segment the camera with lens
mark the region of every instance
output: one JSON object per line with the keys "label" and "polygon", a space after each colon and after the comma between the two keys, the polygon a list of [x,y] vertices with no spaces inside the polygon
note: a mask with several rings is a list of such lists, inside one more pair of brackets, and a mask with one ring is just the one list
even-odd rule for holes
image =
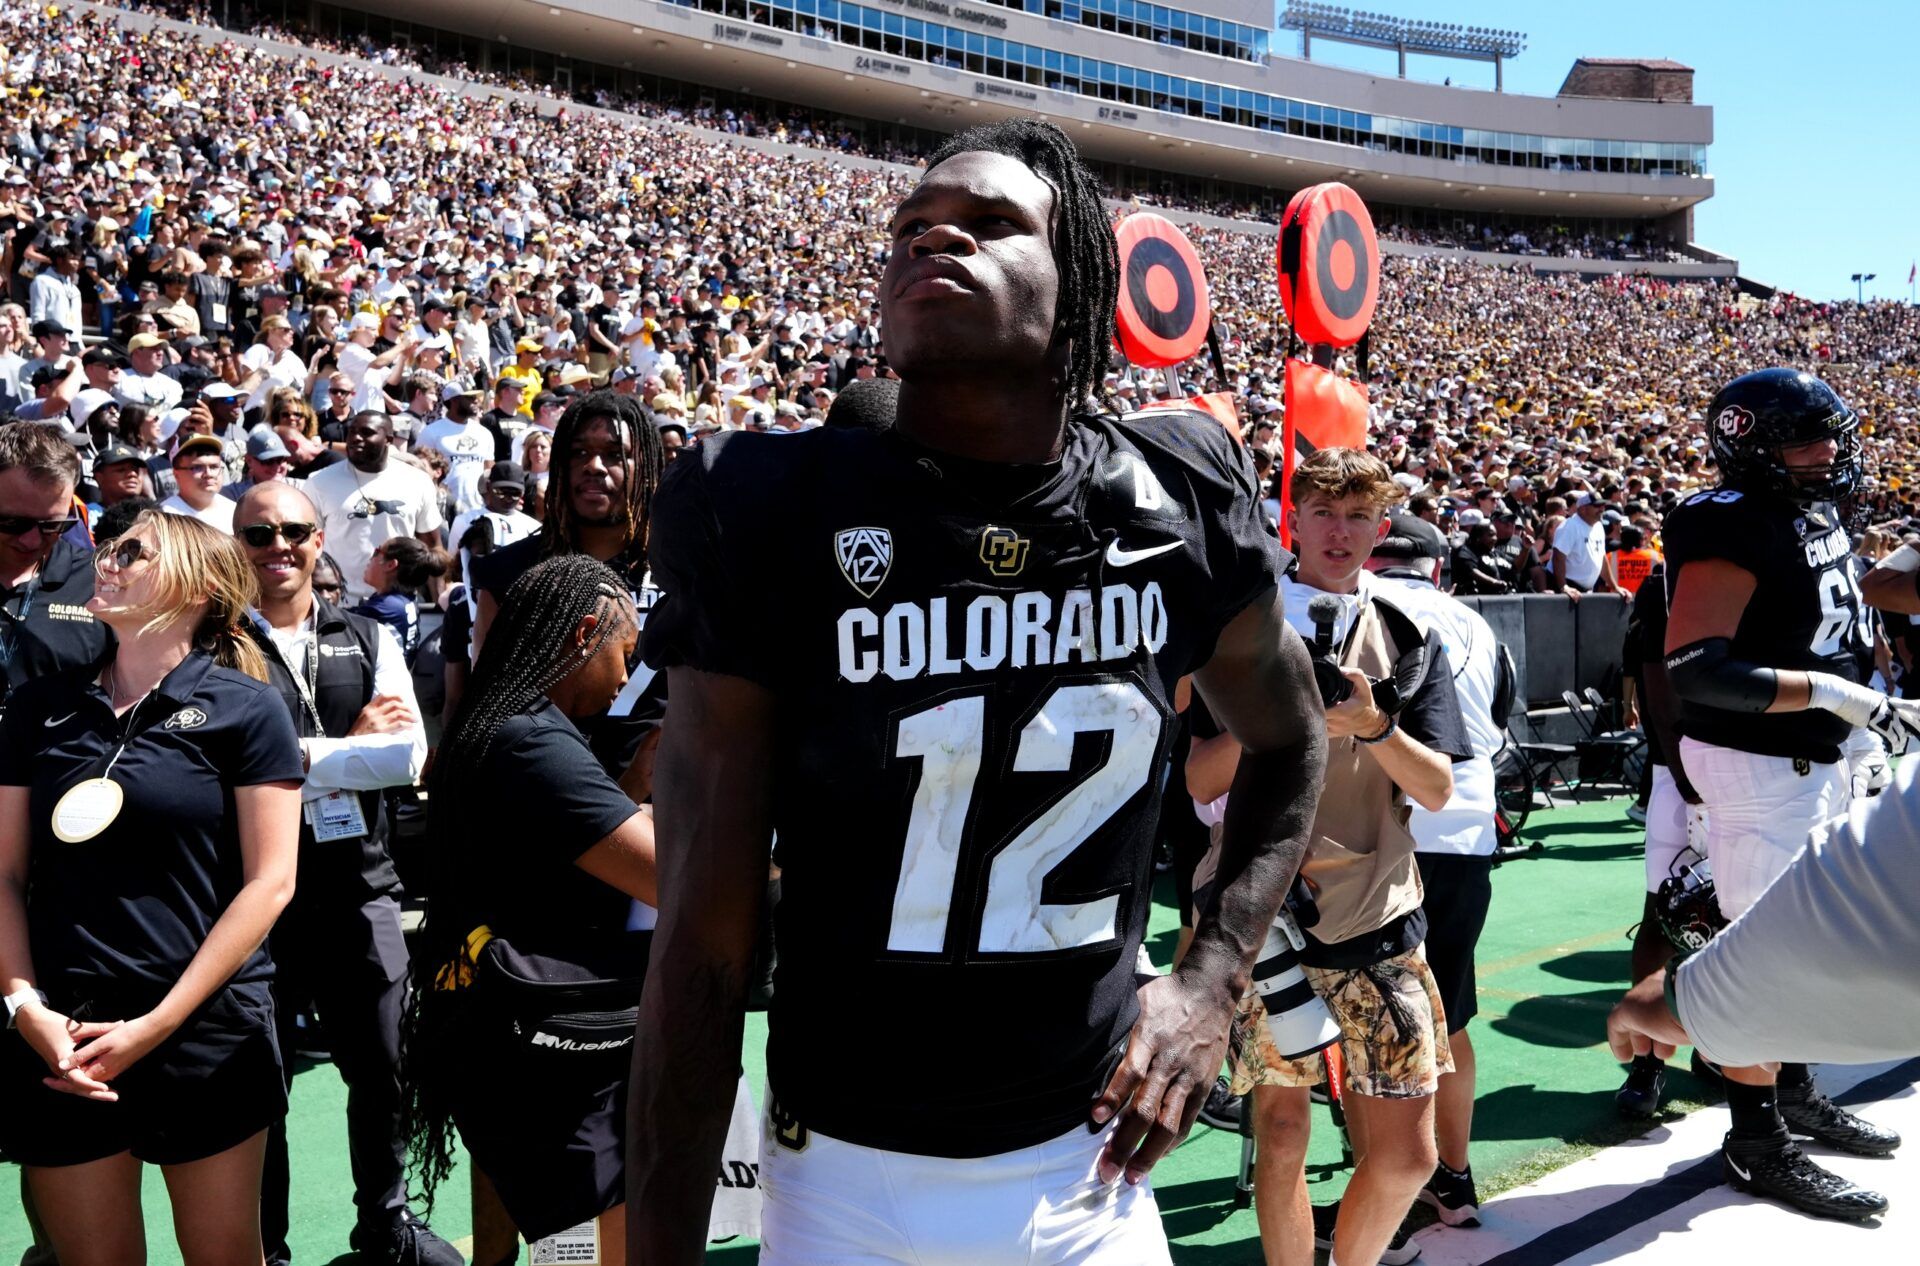
{"label": "camera with lens", "polygon": [[[1322,593],[1311,600],[1307,609],[1315,631],[1309,650],[1315,681],[1325,708],[1331,710],[1352,695],[1353,685],[1340,668],[1338,651],[1334,645],[1334,630],[1342,614],[1339,599]],[[1397,716],[1408,701],[1417,694],[1443,646],[1437,633],[1421,636],[1409,623],[1407,640],[1413,647],[1398,658],[1391,677],[1370,681],[1373,705],[1388,716]]]}
{"label": "camera with lens", "polygon": [[1283,1058],[1295,1059],[1323,1049],[1339,1038],[1340,1031],[1329,1010],[1304,976],[1299,956],[1306,943],[1301,928],[1318,922],[1318,909],[1304,879],[1296,878],[1294,887],[1273,922],[1252,971],[1252,984],[1263,1003],[1272,1040]]}

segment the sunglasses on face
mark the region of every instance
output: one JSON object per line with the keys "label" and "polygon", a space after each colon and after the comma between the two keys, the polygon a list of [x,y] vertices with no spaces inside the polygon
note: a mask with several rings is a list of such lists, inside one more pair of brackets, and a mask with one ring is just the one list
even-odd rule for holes
{"label": "sunglasses on face", "polygon": [[154,545],[139,538],[123,537],[95,556],[96,568],[110,561],[116,570],[124,571],[145,560],[150,561],[158,557],[158,551]]}
{"label": "sunglasses on face", "polygon": [[338,598],[343,592],[343,584],[336,582],[331,583],[315,583],[312,587],[315,593],[323,597]]}
{"label": "sunglasses on face", "polygon": [[58,535],[72,527],[77,520],[71,517],[52,520],[40,520],[30,516],[0,515],[0,534],[12,536],[23,535],[36,529],[46,535]]}
{"label": "sunglasses on face", "polygon": [[287,522],[278,524],[265,523],[248,525],[234,529],[236,533],[248,547],[259,549],[270,547],[277,538],[284,538],[290,546],[299,546],[311,539],[317,529],[316,524],[303,522]]}

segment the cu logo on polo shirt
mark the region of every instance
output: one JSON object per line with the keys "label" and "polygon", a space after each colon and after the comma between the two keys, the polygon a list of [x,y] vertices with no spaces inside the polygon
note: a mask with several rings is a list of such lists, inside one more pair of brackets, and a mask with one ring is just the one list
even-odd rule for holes
{"label": "cu logo on polo shirt", "polygon": [[169,730],[180,730],[196,728],[204,724],[208,718],[205,712],[195,707],[186,707],[173,714],[165,723],[163,728]]}

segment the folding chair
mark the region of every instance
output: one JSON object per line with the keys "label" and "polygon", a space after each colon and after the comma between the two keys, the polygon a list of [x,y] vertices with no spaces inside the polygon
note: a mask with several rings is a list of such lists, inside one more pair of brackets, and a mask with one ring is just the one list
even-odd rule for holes
{"label": "folding chair", "polygon": [[1590,699],[1584,699],[1571,690],[1563,691],[1561,696],[1582,735],[1574,744],[1582,779],[1586,782],[1588,769],[1596,771],[1591,781],[1625,785],[1626,769],[1631,758],[1645,748],[1645,736],[1637,730],[1606,730],[1600,726],[1600,708],[1608,705],[1589,687]]}

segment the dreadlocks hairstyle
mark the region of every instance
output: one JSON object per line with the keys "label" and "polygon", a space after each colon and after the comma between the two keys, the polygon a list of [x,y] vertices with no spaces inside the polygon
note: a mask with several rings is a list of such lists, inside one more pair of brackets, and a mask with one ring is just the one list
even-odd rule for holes
{"label": "dreadlocks hairstyle", "polygon": [[1104,374],[1114,333],[1119,274],[1118,251],[1112,227],[1096,178],[1082,165],[1072,140],[1053,122],[1021,117],[968,129],[951,138],[928,159],[926,171],[959,154],[982,151],[1000,154],[1022,162],[1053,188],[1056,198],[1053,250],[1060,279],[1056,329],[1072,341],[1067,387],[1071,406],[1077,412],[1098,395],[1104,405]]}
{"label": "dreadlocks hairstyle", "polygon": [[658,433],[637,398],[602,389],[590,393],[568,405],[557,422],[553,438],[543,537],[548,558],[580,550],[579,527],[571,506],[571,457],[581,431],[592,422],[607,421],[621,437],[627,466],[623,523],[625,537],[620,568],[631,576],[644,566],[652,499],[665,469],[665,451]]}
{"label": "dreadlocks hairstyle", "polygon": [[[536,705],[562,679],[592,659],[609,639],[638,622],[626,584],[611,568],[583,553],[557,555],[534,566],[511,586],[485,641],[469,686],[442,741],[429,783],[436,806],[430,838],[436,893],[413,958],[414,989],[402,1029],[402,1132],[430,1214],[435,1187],[451,1173],[454,1155],[452,1122],[444,1077],[463,1054],[454,1048],[460,991],[447,985],[456,978],[463,945],[478,920],[461,899],[464,844],[478,828],[484,764],[504,723]],[[572,635],[586,615],[597,616],[596,629],[583,647],[572,646]]]}

